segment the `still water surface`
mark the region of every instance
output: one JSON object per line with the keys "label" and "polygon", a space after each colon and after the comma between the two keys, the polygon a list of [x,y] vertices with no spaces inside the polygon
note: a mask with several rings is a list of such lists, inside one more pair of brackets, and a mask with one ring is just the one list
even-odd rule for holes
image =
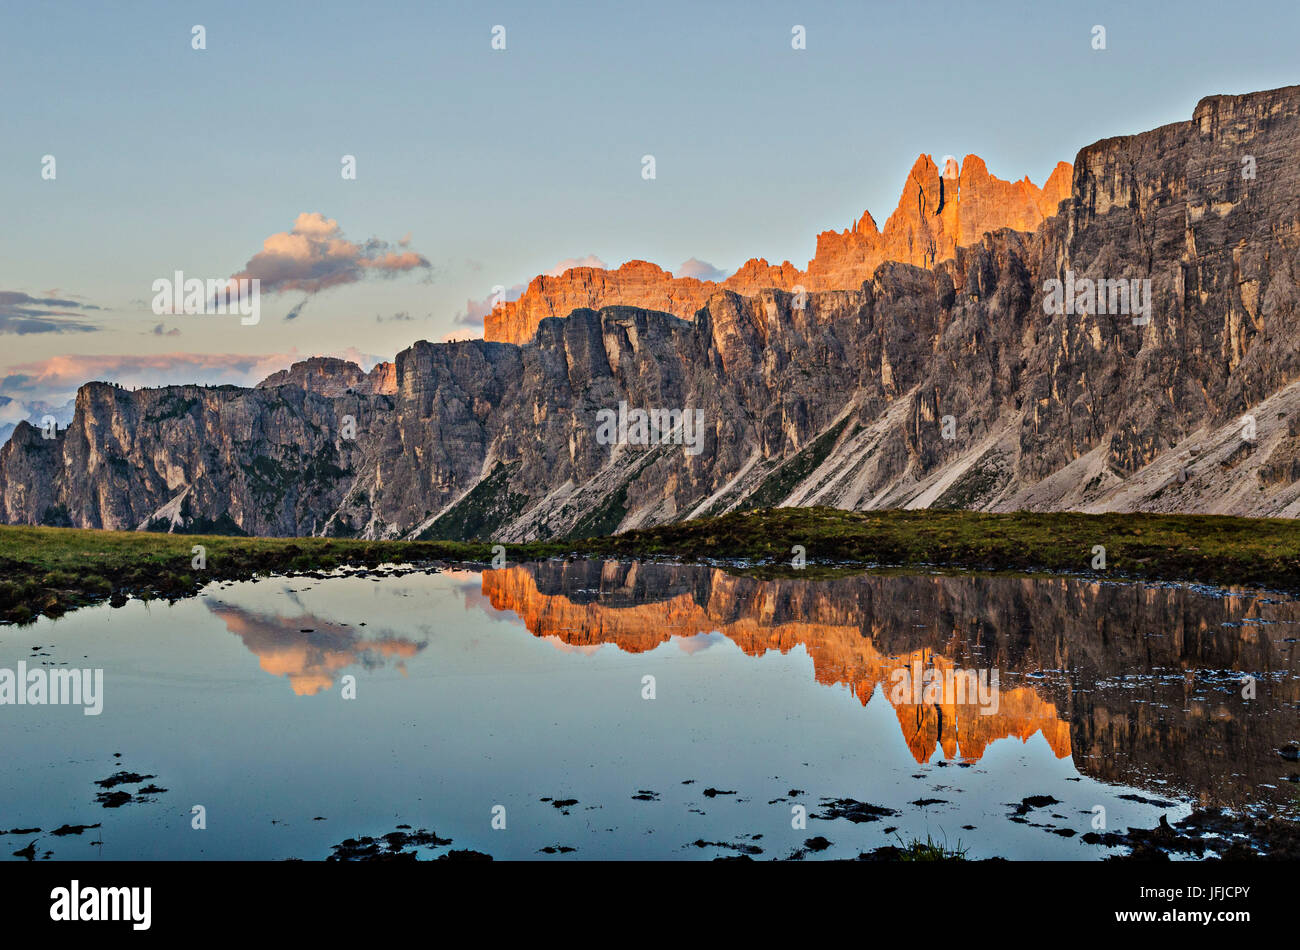
{"label": "still water surface", "polygon": [[[748,852],[758,859],[843,857],[927,835],[979,857],[1097,859],[1112,852],[1082,840],[1103,813],[1110,831],[1182,818],[1194,803],[1294,808],[1297,766],[1276,751],[1300,736],[1299,603],[1283,595],[1057,578],[870,574],[831,580],[755,580],[704,567],[580,561],[529,564],[487,571],[384,571],[211,585],[197,599],[88,609],[21,629],[0,627],[0,666],[51,664],[104,669],[104,712],[86,717],[78,707],[0,706],[0,850],[5,859],[29,846],[34,859],[322,859],[344,840],[422,827],[453,843],[419,848],[421,859],[464,848],[512,859],[702,859]],[[112,787],[131,796],[119,807],[103,807],[99,782],[123,770],[143,777]],[[846,799],[889,810],[872,822],[832,816]],[[206,830],[191,827],[195,804],[206,810]],[[54,828],[97,824],[80,834],[52,835]],[[1255,677],[1255,699],[1242,698],[1244,676]],[[832,842],[824,851],[804,850],[814,835]],[[1051,796],[1055,803],[1023,808],[1029,796]],[[495,806],[504,806],[505,829],[492,828]]]}

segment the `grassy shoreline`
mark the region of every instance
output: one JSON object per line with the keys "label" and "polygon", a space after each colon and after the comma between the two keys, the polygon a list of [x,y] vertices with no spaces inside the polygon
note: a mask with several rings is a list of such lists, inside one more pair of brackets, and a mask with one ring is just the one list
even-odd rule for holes
{"label": "grassy shoreline", "polygon": [[[505,545],[510,562],[570,556],[669,559],[684,562],[725,562],[754,574],[813,577],[876,566],[1010,572],[1039,572],[1300,590],[1300,525],[1290,520],[1187,515],[993,514],[962,511],[888,511],[859,513],[823,508],[759,510],[669,525],[609,537]],[[396,563],[487,563],[493,554],[491,541],[368,541],[333,538],[261,538],[185,535],[0,525],[0,620],[21,623],[106,600],[121,602],[130,596],[174,598],[194,593],[212,580],[247,579],[256,575]],[[807,568],[795,569],[791,564],[796,544],[806,549]],[[206,567],[192,567],[194,545],[205,547]],[[1105,547],[1105,568],[1094,568],[1097,544]]]}

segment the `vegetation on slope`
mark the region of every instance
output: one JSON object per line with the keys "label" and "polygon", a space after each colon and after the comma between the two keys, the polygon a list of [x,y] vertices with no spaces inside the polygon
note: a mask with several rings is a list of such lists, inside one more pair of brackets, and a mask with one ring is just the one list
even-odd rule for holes
{"label": "vegetation on slope", "polygon": [[[849,512],[825,508],[792,508],[742,512],[586,540],[556,540],[504,546],[511,561],[559,557],[667,558],[682,561],[726,562],[729,570],[811,577],[872,567],[973,569],[991,571],[1048,571],[1108,577],[1197,582],[1300,590],[1300,527],[1288,520],[1185,515],[1032,513],[991,514],[965,511],[909,511]],[[374,566],[383,563],[488,562],[492,555],[491,541],[372,541],[330,538],[279,539],[100,531],[49,527],[0,526],[0,618],[18,623],[107,599],[121,602],[130,596],[175,598],[193,593],[210,581],[289,571],[326,570],[343,565]],[[806,549],[807,567],[799,571],[792,563],[796,544]],[[205,547],[205,567],[193,567],[193,545]],[[1104,567],[1098,560],[1099,546],[1104,548]]]}

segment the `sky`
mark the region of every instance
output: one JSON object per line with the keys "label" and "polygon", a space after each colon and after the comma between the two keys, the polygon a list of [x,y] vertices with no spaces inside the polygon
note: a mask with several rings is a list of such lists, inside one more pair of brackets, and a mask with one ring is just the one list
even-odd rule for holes
{"label": "sky", "polygon": [[[979,154],[997,177],[1043,182],[1054,165],[1095,140],[1188,119],[1199,98],[1300,83],[1300,5],[1293,0],[1247,4],[1092,2],[654,2],[650,3],[212,2],[37,3],[6,0],[0,7],[0,425],[39,402],[61,402],[91,378],[148,386],[181,381],[252,383],[293,360],[319,354],[344,355],[367,366],[418,341],[481,336],[474,303],[570,264],[651,260],[677,273],[730,273],[751,256],[806,265],[820,230],[847,228],[866,208],[883,224],[917,155]],[[204,280],[262,273],[259,322],[245,326],[238,316],[154,312],[154,281],[179,273]],[[793,27],[804,27],[806,49],[792,49]],[[1106,27],[1106,49],[1092,48],[1096,25]],[[655,178],[641,176],[645,155],[655,156]],[[355,157],[355,178],[344,178],[344,156]]]}

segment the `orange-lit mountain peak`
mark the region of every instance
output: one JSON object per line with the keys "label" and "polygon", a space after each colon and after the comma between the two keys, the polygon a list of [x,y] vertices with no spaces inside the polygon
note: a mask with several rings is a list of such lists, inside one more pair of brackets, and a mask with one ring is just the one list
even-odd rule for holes
{"label": "orange-lit mountain peak", "polygon": [[953,256],[957,248],[977,243],[985,232],[1009,228],[1032,233],[1070,195],[1073,166],[1059,162],[1041,190],[1027,178],[1009,182],[991,175],[979,155],[966,155],[959,169],[952,158],[941,169],[930,155],[920,154],[909,172],[896,207],[881,230],[867,210],[845,231],[826,230],[817,235],[815,254],[802,272],[788,261],[776,267],[763,258],[752,258],[722,282],[677,276],[650,262],[632,259],[615,269],[576,266],[559,275],[536,276],[518,299],[500,304],[486,317],[484,337],[490,341],[525,343],[532,339],[542,318],[566,316],[575,309],[625,305],[667,312],[688,320],[720,289],[751,296],[764,289],[858,290],[883,262],[896,261],[929,268]]}

